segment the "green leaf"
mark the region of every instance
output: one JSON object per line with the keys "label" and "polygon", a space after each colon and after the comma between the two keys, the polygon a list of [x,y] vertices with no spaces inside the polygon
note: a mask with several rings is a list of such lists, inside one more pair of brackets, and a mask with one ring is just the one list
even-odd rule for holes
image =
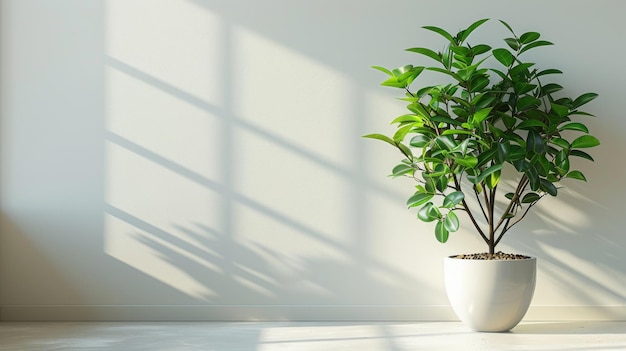
{"label": "green leaf", "polygon": [[411,68],[407,71],[403,73],[398,77],[398,81],[404,83],[406,81],[407,85],[411,84],[414,79],[426,68],[422,66],[418,66],[420,67],[413,67]]}
{"label": "green leaf", "polygon": [[408,133],[414,127],[411,125],[406,125],[397,129],[396,133],[394,134],[393,139],[396,143],[403,141]]}
{"label": "green leaf", "polygon": [[437,137],[435,140],[436,143],[441,149],[446,150],[451,150],[458,145],[456,144],[452,137],[448,136],[442,136],[444,135]]}
{"label": "green leaf", "polygon": [[548,41],[543,41],[539,40],[541,41],[535,41],[525,46],[520,50],[520,54],[524,53],[526,51],[536,47],[549,45],[553,45],[554,44]]}
{"label": "green leaf", "polygon": [[447,208],[452,208],[461,202],[464,198],[464,193],[460,191],[456,191],[449,194],[444,198],[443,205],[442,207]]}
{"label": "green leaf", "polygon": [[407,204],[408,208],[410,208],[422,205],[426,203],[432,199],[434,195],[435,194],[426,193],[422,193],[418,192],[412,196],[407,200]]}
{"label": "green leaf", "polygon": [[497,152],[498,151],[494,148],[490,148],[490,149],[485,151],[478,155],[478,162],[477,166],[481,167],[483,166],[492,160],[495,156]]}
{"label": "green leaf", "polygon": [[[529,75],[529,73],[528,69],[534,65],[534,63],[521,63],[511,68],[510,73],[511,76],[518,76],[523,74],[525,76]],[[523,77],[521,79],[527,82],[528,82],[527,78]]]}
{"label": "green leaf", "polygon": [[569,111],[569,109],[565,106],[554,103],[551,103],[551,105],[552,111],[553,111],[560,117],[565,117],[568,115]]}
{"label": "green leaf", "polygon": [[426,182],[424,186],[426,192],[435,194],[437,190],[436,187],[435,182],[433,178],[426,178],[425,181]]}
{"label": "green leaf", "polygon": [[437,67],[429,67],[425,69],[441,73],[448,75],[452,77],[456,80],[460,82],[462,82],[463,81],[460,76],[457,75],[457,74],[446,69],[441,68]]}
{"label": "green leaf", "polygon": [[491,50],[495,58],[506,67],[510,67],[514,61],[514,57],[508,50],[503,48],[502,48]]}
{"label": "green leaf", "polygon": [[467,57],[471,55],[471,52],[469,48],[462,46],[451,46],[450,49],[452,51],[456,54],[465,57]]}
{"label": "green leaf", "polygon": [[458,164],[466,168],[475,168],[478,163],[478,158],[477,158],[473,156],[466,156],[462,158],[454,157],[453,156],[454,161]]}
{"label": "green leaf", "polygon": [[532,167],[529,168],[524,172],[526,175],[529,181],[532,190],[535,191],[539,190],[540,184],[539,177],[536,170]]}
{"label": "green leaf", "polygon": [[413,65],[406,65],[392,70],[392,74],[397,77],[398,77],[405,73],[409,71],[413,68]]}
{"label": "green leaf", "polygon": [[447,45],[442,54],[442,60],[441,60],[444,67],[449,70],[451,69],[453,59],[453,55],[451,55],[452,51],[449,49],[451,45]]}
{"label": "green leaf", "polygon": [[470,79],[474,73],[476,69],[476,67],[471,66],[463,69],[459,69],[457,72],[457,75],[464,81],[466,81]]}
{"label": "green leaf", "polygon": [[475,134],[471,131],[462,129],[448,129],[450,130],[446,130],[440,134],[443,135],[457,135],[461,134],[466,135],[473,135]]}
{"label": "green leaf", "polygon": [[450,173],[450,170],[448,166],[442,163],[437,163],[432,172],[425,172],[422,174],[424,178],[430,177],[433,178],[437,178],[441,177]]}
{"label": "green leaf", "polygon": [[482,182],[485,178],[493,173],[501,170],[503,166],[502,164],[496,164],[489,167],[482,172],[479,176],[475,176],[469,175],[467,177],[470,182],[474,184],[478,184]]}
{"label": "green leaf", "polygon": [[393,73],[389,70],[383,67],[379,66],[371,66],[371,68],[378,70],[389,75],[389,76],[393,76]]}
{"label": "green leaf", "polygon": [[383,141],[392,145],[393,145],[395,148],[396,144],[390,137],[380,134],[370,134],[362,136],[365,138],[375,139]]}
{"label": "green leaf", "polygon": [[468,147],[470,146],[470,143],[474,144],[472,139],[468,138],[469,139],[466,139],[459,144],[452,150],[453,152],[463,154],[461,155],[466,155]]}
{"label": "green leaf", "polygon": [[572,122],[573,123],[569,123],[563,126],[558,129],[559,131],[568,130],[573,130],[580,131],[585,133],[589,133],[589,131],[587,127],[583,124],[582,123]]}
{"label": "green leaf", "polygon": [[405,164],[400,164],[396,166],[395,166],[392,171],[392,177],[397,177],[408,174],[413,174],[415,170],[414,168],[409,165]]}
{"label": "green leaf", "polygon": [[525,194],[521,202],[524,203],[532,203],[542,198],[541,197],[541,196],[533,192],[531,192],[526,194]]}
{"label": "green leaf", "polygon": [[490,68],[491,71],[495,73],[503,80],[504,80],[508,79],[506,74],[505,73],[501,71],[496,69]]}
{"label": "green leaf", "polygon": [[531,165],[530,164],[527,160],[523,159],[519,159],[512,162],[514,166],[518,172],[525,172],[529,170]]}
{"label": "green leaf", "polygon": [[571,150],[570,155],[580,157],[591,161],[594,162],[594,160],[592,156],[587,153],[580,150]]}
{"label": "green leaf", "polygon": [[516,38],[505,38],[504,40],[510,48],[516,51],[519,49],[519,44]]}
{"label": "green leaf", "polygon": [[405,123],[421,123],[424,119],[420,116],[413,115],[407,114],[408,115],[403,115],[396,118],[391,122],[391,124],[400,123],[400,124]]}
{"label": "green leaf", "polygon": [[472,54],[476,56],[487,52],[491,50],[491,47],[488,45],[483,44],[479,44],[473,47],[472,48]]}
{"label": "green leaf", "polygon": [[537,107],[541,105],[541,100],[529,95],[527,95],[520,98],[517,102],[516,107],[518,111],[521,111]]}
{"label": "green leaf", "polygon": [[479,92],[489,85],[490,81],[488,77],[486,76],[480,76],[478,77],[473,78],[470,82],[470,92],[474,93],[475,92]]}
{"label": "green leaf", "polygon": [[459,126],[462,124],[461,123],[449,117],[443,116],[433,116],[431,119],[431,121],[440,123],[444,123],[454,125]]}
{"label": "green leaf", "polygon": [[520,36],[520,42],[523,44],[527,44],[536,40],[539,39],[540,35],[540,33],[534,32],[526,32]]}
{"label": "green leaf", "polygon": [[445,219],[444,224],[445,228],[450,232],[455,232],[459,230],[460,225],[458,216],[452,211],[450,211],[447,215]]}
{"label": "green leaf", "polygon": [[539,175],[543,177],[547,177],[552,167],[552,164],[547,159],[545,155],[546,154],[536,154],[531,160],[532,167],[536,170]]}
{"label": "green leaf", "polygon": [[507,159],[511,161],[515,161],[520,160],[525,158],[526,153],[524,147],[517,145],[511,145]]}
{"label": "green leaf", "polygon": [[582,115],[587,116],[594,117],[596,116],[592,114],[587,112],[576,110],[575,110],[570,113],[572,115]]}
{"label": "green leaf", "polygon": [[422,28],[432,31],[439,34],[445,38],[453,44],[455,44],[455,40],[452,35],[448,33],[448,32],[441,28],[433,26],[423,26]]}
{"label": "green leaf", "polygon": [[[564,159],[556,165],[559,176],[564,176],[568,173],[570,169],[570,165],[569,158],[567,157]],[[560,150],[563,152],[566,150]]]}
{"label": "green leaf", "polygon": [[449,179],[448,177],[442,176],[443,177],[438,177],[436,183],[436,188],[441,192],[445,191],[448,185]]}
{"label": "green leaf", "polygon": [[497,152],[496,157],[497,155],[497,161],[500,163],[504,163],[507,159],[509,155],[510,145],[510,143],[506,142],[502,142],[504,143],[498,143],[497,148]]}
{"label": "green leaf", "polygon": [[430,117],[430,113],[428,111],[425,106],[420,103],[415,103],[407,106],[407,108],[413,112],[418,115],[426,118]]}
{"label": "green leaf", "polygon": [[542,86],[541,89],[544,95],[547,94],[551,94],[561,90],[563,90],[563,86],[560,85],[555,83],[549,83],[547,84]]}
{"label": "green leaf", "polygon": [[430,143],[430,139],[427,137],[423,135],[417,135],[413,137],[412,137],[409,144],[414,147],[416,147],[420,148],[425,146],[429,144]]}
{"label": "green leaf", "polygon": [[595,93],[587,93],[580,96],[574,100],[573,105],[574,108],[577,108],[591,101],[596,98],[599,95]]}
{"label": "green leaf", "polygon": [[478,111],[473,115],[474,124],[479,124],[487,118],[492,109],[492,107],[488,107],[490,108],[485,108]]}
{"label": "green leaf", "polygon": [[436,206],[434,206],[432,202],[428,202],[418,211],[417,215],[418,219],[419,219],[425,222],[431,222],[433,221],[441,218],[441,214],[439,210]]}
{"label": "green leaf", "polygon": [[437,62],[441,62],[442,58],[441,55],[430,49],[426,48],[417,47],[415,48],[410,48],[405,51],[413,52],[429,57],[437,61]]}
{"label": "green leaf", "polygon": [[463,43],[469,36],[473,31],[484,23],[490,19],[482,19],[477,21],[472,24],[466,29],[462,31],[462,35],[458,38],[460,43]]}
{"label": "green leaf", "polygon": [[557,196],[557,190],[556,186],[552,183],[545,179],[540,179],[540,189],[546,192],[552,196]]}
{"label": "green leaf", "polygon": [[406,88],[407,84],[407,82],[400,82],[397,77],[393,76],[388,79],[382,82],[381,85],[384,86],[399,88],[403,88],[402,89]]}
{"label": "green leaf", "polygon": [[449,232],[447,228],[445,226],[443,222],[440,221],[436,223],[435,229],[435,234],[436,238],[440,243],[444,243],[447,242],[449,236]]}
{"label": "green leaf", "polygon": [[547,127],[544,123],[538,120],[526,120],[522,122],[517,126],[516,125],[516,129],[527,129],[535,127],[540,127],[546,129]]}
{"label": "green leaf", "polygon": [[397,148],[401,150],[401,151],[408,159],[412,161],[413,159],[413,155],[411,150],[405,145],[399,142],[396,145]]}
{"label": "green leaf", "polygon": [[543,76],[541,75],[556,74],[562,74],[563,72],[557,69],[548,69],[541,71],[536,74],[536,77]]}
{"label": "green leaf", "polygon": [[556,155],[554,159],[554,163],[558,165],[564,162],[568,159],[568,153],[566,149],[561,149]]}
{"label": "green leaf", "polygon": [[537,132],[535,130],[531,129],[528,133],[526,143],[526,148],[527,152],[531,152],[533,153],[540,154],[544,152],[545,150],[545,146],[542,139],[541,135]]}
{"label": "green leaf", "polygon": [[570,145],[571,146],[568,141],[562,138],[553,138],[549,140],[551,141],[549,142],[560,147],[563,149],[570,149]]}
{"label": "green leaf", "polygon": [[513,30],[509,24],[502,20],[499,20],[514,36],[515,34]]}
{"label": "green leaf", "polygon": [[571,171],[564,176],[567,178],[569,178],[581,180],[586,182],[587,180],[583,173],[579,171],[575,170],[573,171]]}
{"label": "green leaf", "polygon": [[494,189],[497,185],[499,182],[501,178],[501,171],[495,171],[485,178],[485,183],[489,189]]}
{"label": "green leaf", "polygon": [[[519,95],[523,95],[535,89],[538,86],[535,84],[530,84],[522,82],[516,82],[514,86],[514,91]],[[519,65],[515,67],[520,67],[520,65]]]}
{"label": "green leaf", "polygon": [[571,144],[572,149],[573,148],[587,148],[594,147],[600,145],[600,141],[596,138],[590,135],[583,135],[574,140]]}

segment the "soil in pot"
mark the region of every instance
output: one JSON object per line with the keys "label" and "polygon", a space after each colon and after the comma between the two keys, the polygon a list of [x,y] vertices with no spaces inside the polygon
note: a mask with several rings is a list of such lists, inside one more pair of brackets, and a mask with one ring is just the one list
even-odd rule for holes
{"label": "soil in pot", "polygon": [[451,258],[461,259],[478,260],[523,260],[531,258],[530,256],[525,256],[525,255],[505,253],[501,251],[493,254],[487,253],[462,254],[454,256],[451,256]]}

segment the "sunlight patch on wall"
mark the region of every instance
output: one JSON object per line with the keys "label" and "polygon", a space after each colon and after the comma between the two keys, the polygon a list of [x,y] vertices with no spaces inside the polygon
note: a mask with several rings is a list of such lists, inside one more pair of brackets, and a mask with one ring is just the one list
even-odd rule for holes
{"label": "sunlight patch on wall", "polygon": [[234,68],[233,73],[233,107],[235,114],[248,123],[263,128],[288,142],[340,167],[344,167],[346,154],[341,152],[345,147],[345,140],[352,134],[354,126],[347,125],[353,102],[352,91],[356,88],[345,75],[295,51],[261,36],[246,28],[236,28],[233,35]]}
{"label": "sunlight patch on wall", "polygon": [[106,147],[107,156],[106,161],[107,166],[106,203],[131,214],[135,217],[146,221],[166,230],[177,231],[180,225],[199,224],[210,226],[218,220],[219,195],[215,190],[197,183],[182,174],[114,142],[108,141]]}
{"label": "sunlight patch on wall", "polygon": [[107,117],[106,126],[108,131],[161,157],[170,160],[186,170],[210,179],[217,179],[220,171],[215,165],[220,163],[221,154],[220,119],[216,115],[189,102],[186,95],[175,95],[145,81],[109,66],[107,70]]}
{"label": "sunlight patch on wall", "polygon": [[224,66],[222,59],[223,36],[221,19],[211,12],[199,8],[189,1],[167,0],[152,2],[129,0],[106,1],[106,47],[108,55],[131,66],[140,67],[142,71],[205,101],[217,105],[223,101],[222,84],[219,78]]}
{"label": "sunlight patch on wall", "polygon": [[157,6],[141,1],[109,1],[106,6],[105,109],[105,218],[104,241],[107,254],[184,294],[203,301],[213,300],[221,295],[210,282],[224,277],[228,260],[225,256],[229,247],[220,227],[225,190],[220,180],[223,157],[223,66],[224,25],[219,17],[196,6],[192,2],[163,0]]}
{"label": "sunlight patch on wall", "polygon": [[[249,205],[257,208],[265,216],[275,220],[292,222],[296,227],[291,229],[303,236],[312,236],[303,232],[303,227],[318,234],[322,239],[333,237],[337,240],[347,239],[350,226],[346,217],[344,202],[348,197],[349,183],[345,176],[340,175],[337,171],[326,169],[315,162],[293,152],[287,148],[247,132],[243,131],[237,134],[238,146],[235,157],[238,161],[237,174],[238,191],[245,197],[254,200]],[[257,232],[257,224],[250,227],[249,223],[256,223],[257,221],[239,217],[239,230],[243,233]],[[270,227],[266,232],[275,232]]]}
{"label": "sunlight patch on wall", "polygon": [[572,304],[591,305],[621,305],[624,299],[624,280],[619,278],[619,273],[615,271],[615,267],[608,267],[600,263],[586,260],[558,246],[539,243],[544,253],[551,257],[558,257],[558,259],[544,259],[539,262],[540,266],[537,289],[539,294],[535,304],[557,304],[565,299]]}
{"label": "sunlight patch on wall", "polygon": [[[588,228],[592,226],[591,220],[587,214],[581,210],[580,203],[571,204],[564,200],[568,196],[564,194],[559,198],[547,197],[537,204],[531,211],[535,210],[533,213],[540,217],[543,223],[547,223],[550,227],[566,233],[580,234],[581,228]],[[548,232],[554,232],[554,230],[547,229]],[[534,234],[541,234],[541,231],[538,231]]]}
{"label": "sunlight patch on wall", "polygon": [[218,264],[224,260],[212,246],[212,233],[197,226],[189,227],[192,223],[208,225],[216,222],[219,196],[216,192],[147,157],[109,140],[106,146],[107,183],[105,225],[104,231],[105,253],[191,296],[205,299],[212,296],[211,289],[206,286],[211,276],[221,274]]}
{"label": "sunlight patch on wall", "polygon": [[[358,180],[370,169],[368,154],[360,146],[369,142],[359,136],[372,111],[386,112],[388,103],[364,93],[354,79],[334,68],[234,23],[228,23],[188,2],[163,1],[152,7],[132,1],[125,3],[114,1],[107,10],[106,124],[105,249],[107,254],[189,296],[217,303],[291,302],[304,303],[308,301],[349,302],[352,296],[361,296],[360,287],[380,282],[387,287],[398,287],[409,277],[399,260],[390,265],[388,256],[371,254],[381,249],[370,243],[368,211],[379,207],[366,205],[366,184]],[[398,196],[384,183],[384,176],[376,177],[377,194],[388,200]],[[146,20],[144,26],[135,26],[136,15]],[[382,290],[369,296],[385,296]],[[376,151],[377,158],[388,154]],[[392,244],[384,252],[393,252]]]}

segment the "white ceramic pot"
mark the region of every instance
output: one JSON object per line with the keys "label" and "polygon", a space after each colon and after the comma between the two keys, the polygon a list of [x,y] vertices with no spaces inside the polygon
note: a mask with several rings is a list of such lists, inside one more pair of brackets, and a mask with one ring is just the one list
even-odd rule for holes
{"label": "white ceramic pot", "polygon": [[510,330],[522,320],[531,302],[535,287],[536,279],[536,257],[523,260],[481,260],[459,259],[447,257],[444,262],[445,285],[449,301],[460,320],[476,331],[493,332],[502,332]]}

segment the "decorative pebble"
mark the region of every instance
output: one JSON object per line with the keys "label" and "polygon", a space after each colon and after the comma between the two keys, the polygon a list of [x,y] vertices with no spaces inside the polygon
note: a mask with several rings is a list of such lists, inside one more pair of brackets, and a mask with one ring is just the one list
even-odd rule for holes
{"label": "decorative pebble", "polygon": [[474,260],[524,260],[532,257],[519,254],[514,254],[504,253],[500,251],[494,254],[485,253],[465,254],[461,254],[456,256],[452,256],[452,258]]}

